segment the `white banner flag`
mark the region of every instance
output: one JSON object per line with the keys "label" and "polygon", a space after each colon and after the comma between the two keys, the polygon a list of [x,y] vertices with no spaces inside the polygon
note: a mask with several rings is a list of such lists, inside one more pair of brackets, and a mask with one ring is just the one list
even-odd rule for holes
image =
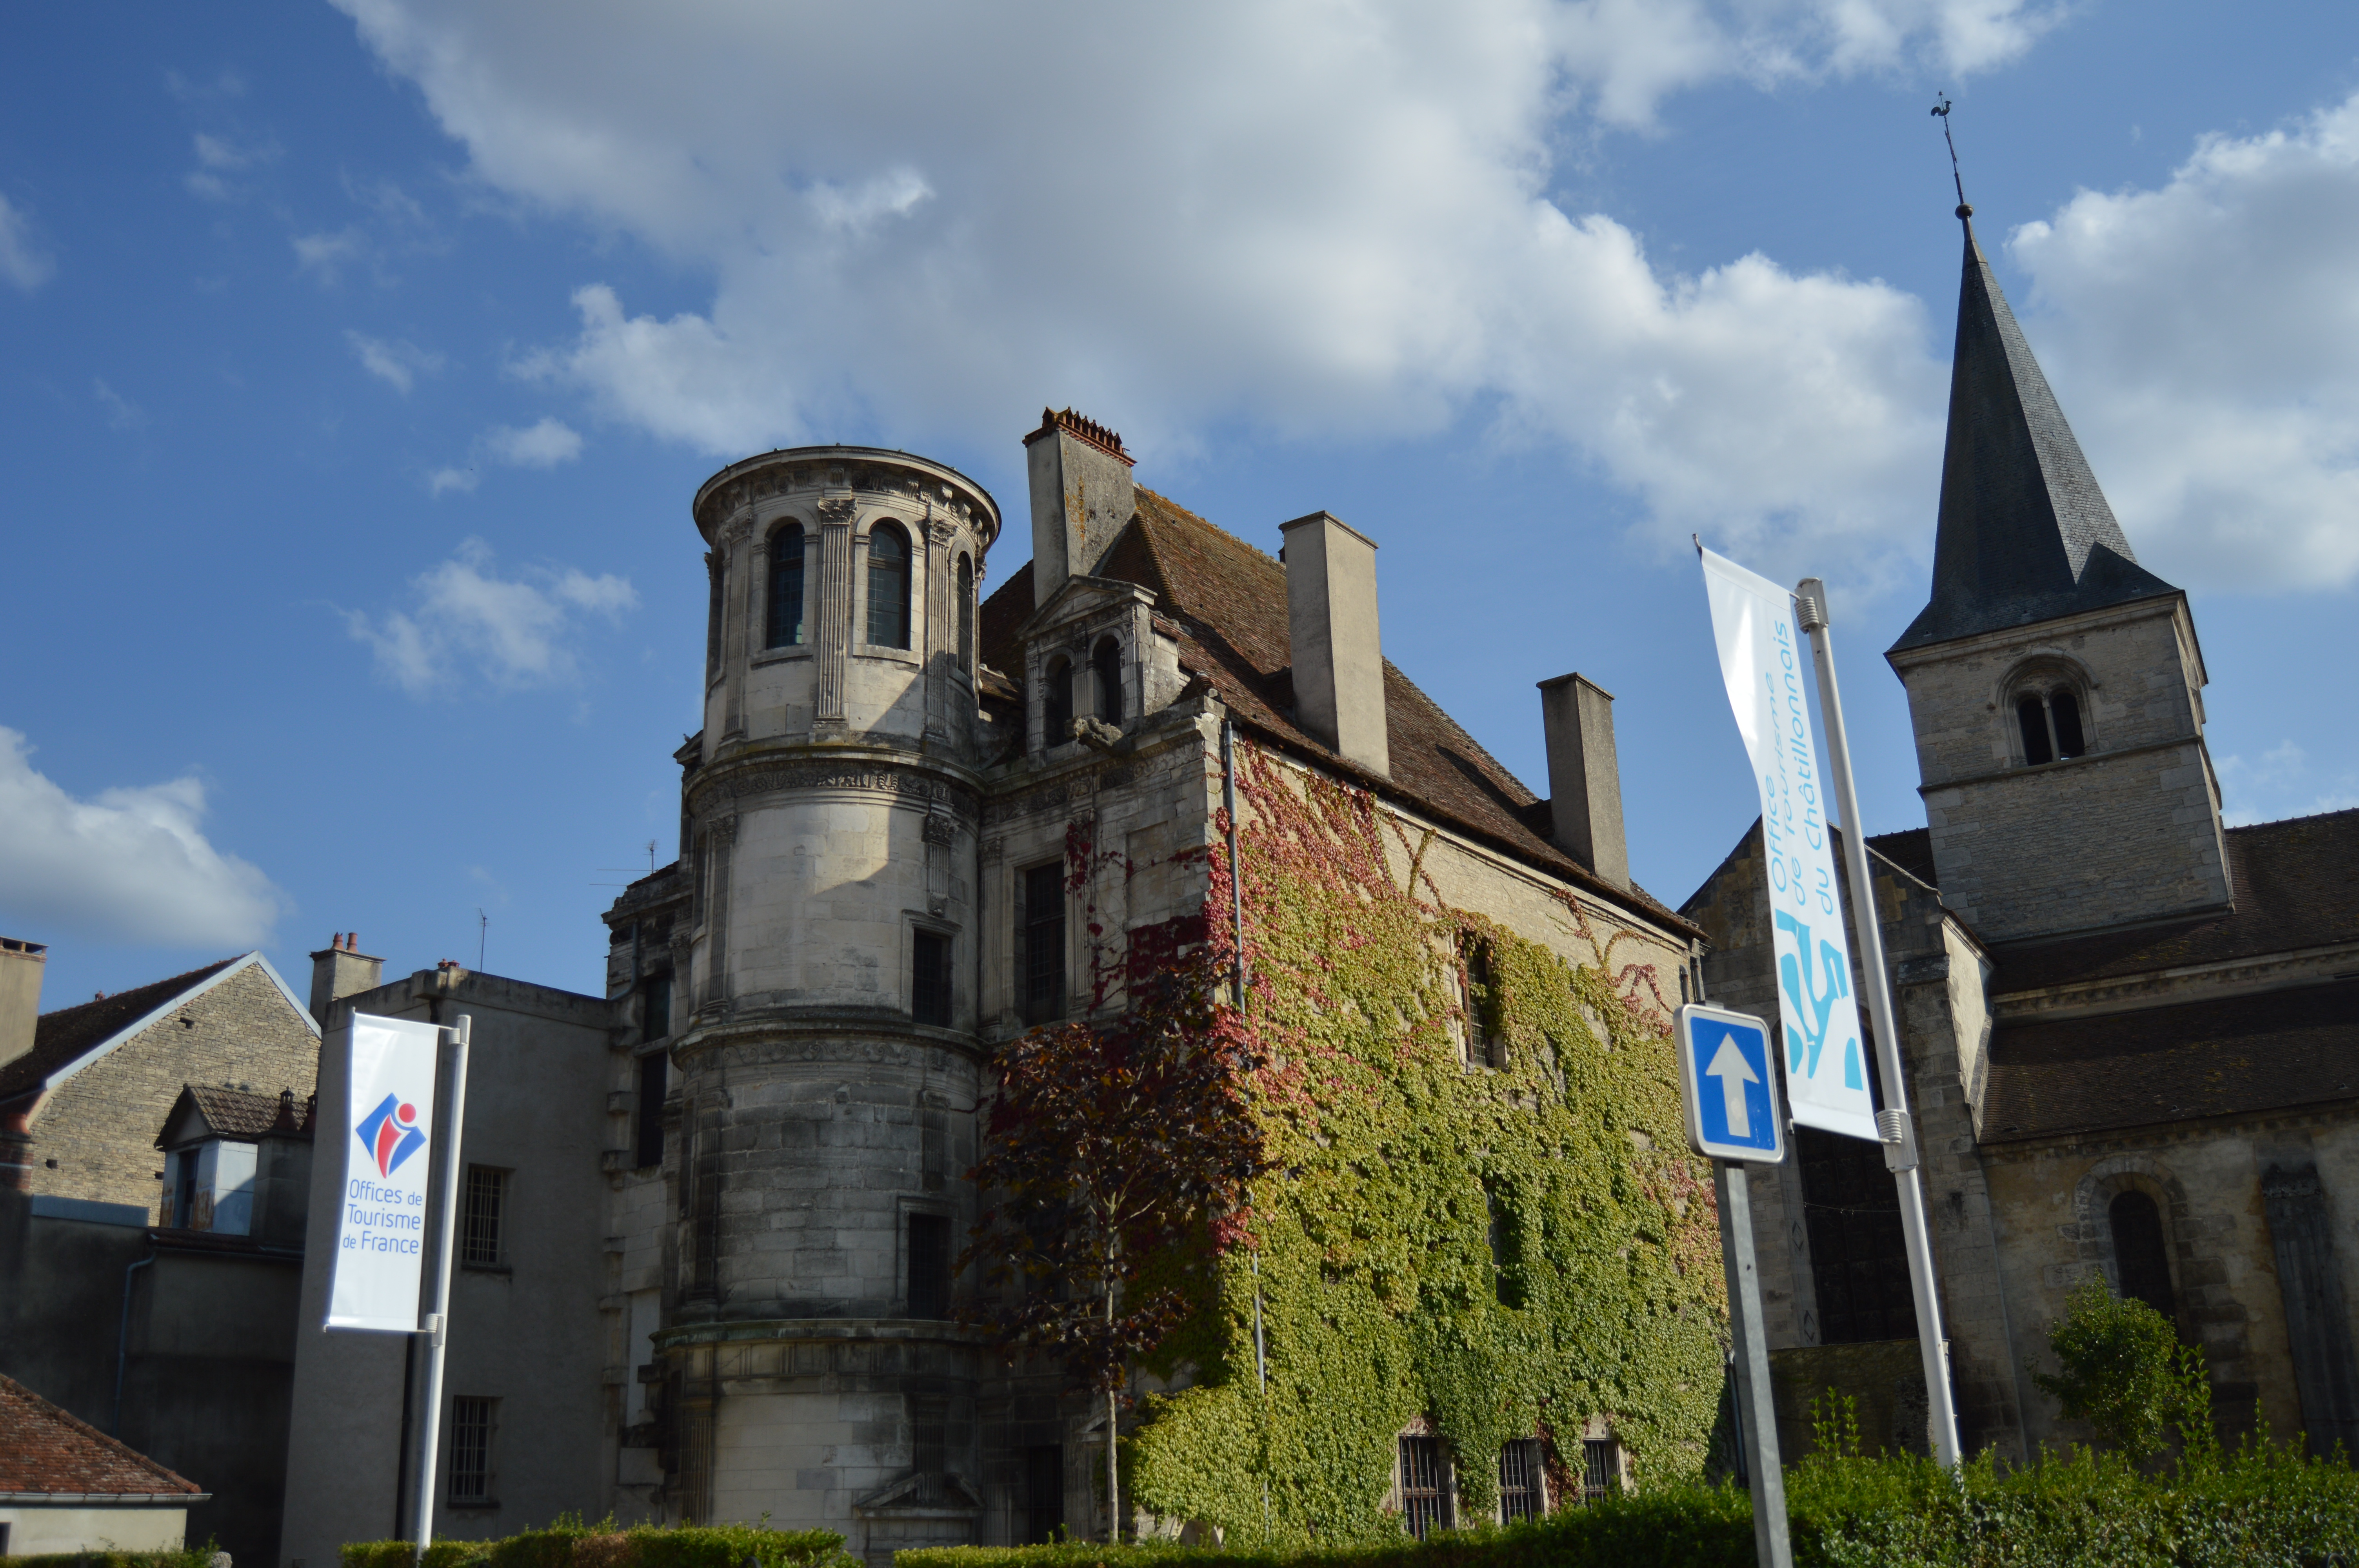
{"label": "white banner flag", "polygon": [[421,1270],[427,1242],[427,1199],[440,1030],[435,1024],[355,1013],[350,1017],[349,1126],[344,1141],[345,1177],[332,1245],[332,1270],[326,1327],[409,1333],[419,1331]]}
{"label": "white banner flag", "polygon": [[1809,710],[1810,656],[1799,643],[1791,591],[1706,550],[1701,553],[1713,629],[1727,692],[1759,787],[1788,1102],[1795,1122],[1859,1138],[1877,1140],[1852,977],[1849,943],[1827,821],[1815,732]]}

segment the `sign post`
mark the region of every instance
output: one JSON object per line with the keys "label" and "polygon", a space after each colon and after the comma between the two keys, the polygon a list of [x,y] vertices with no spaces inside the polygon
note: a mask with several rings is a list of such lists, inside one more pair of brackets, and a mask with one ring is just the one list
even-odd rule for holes
{"label": "sign post", "polygon": [[1712,1161],[1716,1195],[1723,1221],[1723,1263],[1729,1291],[1740,1412],[1759,1568],[1791,1568],[1791,1555],[1745,1164],[1780,1162],[1785,1155],[1784,1119],[1779,1111],[1768,1027],[1758,1018],[1693,1003],[1680,1009],[1676,1047],[1690,1147]]}
{"label": "sign post", "polygon": [[472,1021],[469,1014],[459,1014],[455,1028],[442,1030],[448,1134],[441,1168],[439,1250],[431,1300],[420,1327],[429,1341],[420,1428],[413,1563],[422,1567],[431,1540],[449,1304],[458,1207],[461,1195],[461,1149]]}

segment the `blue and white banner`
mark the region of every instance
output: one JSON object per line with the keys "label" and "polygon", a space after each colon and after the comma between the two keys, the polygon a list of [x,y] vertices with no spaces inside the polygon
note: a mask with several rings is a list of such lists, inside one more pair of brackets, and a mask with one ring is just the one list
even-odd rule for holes
{"label": "blue and white banner", "polygon": [[1814,680],[1810,654],[1800,642],[1791,591],[1704,549],[1701,559],[1725,687],[1759,787],[1768,898],[1772,917],[1788,1104],[1797,1123],[1871,1141],[1878,1139],[1852,976],[1849,939],[1836,874],[1809,691]]}
{"label": "blue and white banner", "polygon": [[426,1250],[427,1199],[440,1030],[436,1024],[354,1013],[350,1020],[347,1123],[342,1141],[346,1172],[332,1238],[332,1280],[325,1327],[411,1333],[419,1329],[421,1271]]}

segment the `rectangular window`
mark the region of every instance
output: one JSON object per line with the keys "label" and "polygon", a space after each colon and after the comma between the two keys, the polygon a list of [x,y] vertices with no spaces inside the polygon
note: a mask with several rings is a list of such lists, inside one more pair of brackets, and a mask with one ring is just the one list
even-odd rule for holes
{"label": "rectangular window", "polygon": [[951,1024],[950,938],[935,933],[921,931],[913,933],[911,996],[913,1022],[947,1028]]}
{"label": "rectangular window", "polygon": [[1504,1524],[1540,1516],[1545,1510],[1541,1444],[1534,1440],[1512,1440],[1502,1446],[1499,1471],[1500,1519]]}
{"label": "rectangular window", "polygon": [[640,1170],[661,1165],[664,1147],[662,1109],[669,1085],[668,1054],[660,1050],[639,1058],[636,1098],[636,1163]]}
{"label": "rectangular window", "polygon": [[1020,987],[1023,1017],[1027,1023],[1037,1024],[1060,1018],[1065,1011],[1065,900],[1061,862],[1054,862],[1021,872],[1022,904],[1019,914],[1023,932]]}
{"label": "rectangular window", "polygon": [[908,1315],[913,1318],[940,1320],[950,1316],[951,1276],[950,1219],[940,1215],[911,1214],[908,1221]]}
{"label": "rectangular window", "polygon": [[1620,1469],[1618,1444],[1613,1438],[1584,1440],[1583,1447],[1582,1499],[1584,1503],[1599,1499],[1619,1490]]}
{"label": "rectangular window", "polygon": [[1031,1446],[1024,1451],[1025,1500],[1023,1543],[1042,1544],[1055,1541],[1061,1536],[1065,1524],[1064,1454],[1060,1444]]}
{"label": "rectangular window", "polygon": [[469,1165],[461,1219],[460,1262],[473,1266],[496,1266],[503,1262],[503,1224],[507,1171],[485,1166]]}
{"label": "rectangular window", "polygon": [[448,1467],[451,1504],[455,1505],[481,1505],[490,1501],[491,1452],[495,1400],[488,1397],[453,1397],[451,1409],[451,1435]]}
{"label": "rectangular window", "polygon": [[643,985],[642,1043],[651,1043],[667,1038],[671,1031],[672,979],[669,974],[649,978]]}
{"label": "rectangular window", "polygon": [[1427,1436],[1404,1436],[1399,1439],[1399,1487],[1403,1520],[1408,1534],[1422,1541],[1434,1530],[1451,1528],[1451,1516],[1447,1470],[1440,1438]]}

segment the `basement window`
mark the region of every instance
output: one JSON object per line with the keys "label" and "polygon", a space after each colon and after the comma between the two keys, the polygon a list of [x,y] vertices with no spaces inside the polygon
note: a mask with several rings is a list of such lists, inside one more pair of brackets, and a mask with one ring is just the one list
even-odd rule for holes
{"label": "basement window", "polygon": [[1434,1530],[1450,1529],[1451,1522],[1449,1475],[1440,1439],[1433,1436],[1403,1436],[1398,1439],[1399,1490],[1403,1525],[1410,1536],[1422,1541]]}
{"label": "basement window", "polygon": [[1499,1501],[1500,1523],[1508,1524],[1539,1516],[1546,1511],[1541,1445],[1536,1439],[1510,1440],[1502,1446],[1499,1467]]}

